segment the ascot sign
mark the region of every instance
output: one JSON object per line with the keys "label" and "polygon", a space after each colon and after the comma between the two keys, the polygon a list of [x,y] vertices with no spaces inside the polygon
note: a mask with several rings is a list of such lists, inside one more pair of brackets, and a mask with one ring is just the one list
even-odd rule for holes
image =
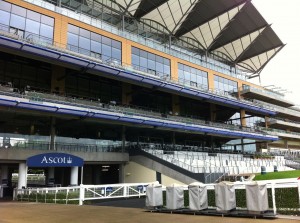
{"label": "ascot sign", "polygon": [[41,154],[30,157],[27,160],[27,166],[32,167],[70,167],[79,166],[79,167],[83,166],[83,159],[79,157],[70,154],[62,153],[43,153],[45,154]]}

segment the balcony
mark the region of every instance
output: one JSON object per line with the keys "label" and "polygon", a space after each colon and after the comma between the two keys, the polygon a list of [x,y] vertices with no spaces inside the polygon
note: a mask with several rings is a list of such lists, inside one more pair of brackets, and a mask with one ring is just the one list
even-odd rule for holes
{"label": "balcony", "polygon": [[278,129],[284,129],[282,130],[288,129],[295,132],[300,131],[300,123],[298,122],[293,121],[286,119],[277,119],[271,118],[268,123],[270,127]]}
{"label": "balcony", "polygon": [[281,138],[296,139],[300,139],[300,133],[298,132],[294,132],[288,131],[277,129],[265,128],[261,128],[262,131],[266,133],[271,135],[275,135]]}
{"label": "balcony", "polygon": [[300,122],[300,113],[299,109],[298,109],[294,107],[288,108],[282,107],[275,105],[260,101],[258,101],[254,99],[253,102],[256,103],[264,104],[264,106],[272,106],[272,107],[276,112],[276,117],[278,117],[282,119],[288,119],[292,121]]}
{"label": "balcony", "polygon": [[13,107],[17,109],[34,110],[60,115],[67,115],[83,117],[89,119],[96,119],[109,120],[114,123],[131,125],[148,126],[164,129],[172,129],[176,131],[184,131],[204,134],[215,135],[232,138],[248,138],[260,140],[276,140],[279,138],[264,133],[257,129],[214,122],[171,115],[162,114],[157,112],[135,108],[115,105],[115,103],[107,104],[100,103],[98,100],[90,100],[79,98],[61,96],[53,94],[37,92],[26,92],[23,94],[16,92],[12,92],[11,87],[2,87],[0,93],[0,106]]}
{"label": "balcony", "polygon": [[[200,56],[184,48],[173,45],[170,48],[169,44],[163,44],[153,39],[144,37],[131,32],[128,30],[123,30],[116,26],[110,24],[91,15],[87,12],[83,11],[80,11],[80,6],[83,3],[77,2],[78,6],[78,10],[74,11],[74,9],[65,8],[61,7],[55,6],[55,5],[43,0],[24,0],[30,3],[46,9],[88,24],[98,28],[117,35],[141,44],[173,56],[207,68],[222,73],[244,80],[247,78],[246,74],[238,69],[233,69],[229,66],[220,62],[209,57],[205,60]],[[105,14],[108,16],[108,12],[101,12]],[[89,6],[84,5],[84,9]],[[90,7],[87,11],[91,11]]]}
{"label": "balcony", "polygon": [[261,89],[253,87],[248,86],[244,86],[241,90],[240,93],[242,96],[246,96],[248,98],[256,99],[262,101],[272,104],[285,107],[289,107],[294,106],[294,103],[291,102],[284,99],[282,94],[277,93],[266,89]]}
{"label": "balcony", "polygon": [[59,63],[71,64],[78,67],[78,69],[86,69],[91,71],[95,71],[106,77],[121,80],[133,82],[139,85],[142,84],[150,87],[154,87],[159,90],[163,90],[174,94],[178,94],[202,100],[206,100],[214,103],[232,107],[238,109],[242,108],[259,114],[268,115],[274,115],[276,114],[271,105],[261,103],[257,101],[241,100],[223,91],[208,89],[201,86],[194,86],[189,83],[182,83],[169,77],[154,75],[146,71],[142,68],[136,67],[113,60],[107,61],[103,61],[98,58],[92,57],[91,52],[83,54],[69,50],[69,46],[63,46],[43,37],[31,34],[24,38],[10,33],[8,31],[8,27],[2,25],[0,28],[0,45],[7,48],[11,48],[30,55],[34,54],[49,59]]}

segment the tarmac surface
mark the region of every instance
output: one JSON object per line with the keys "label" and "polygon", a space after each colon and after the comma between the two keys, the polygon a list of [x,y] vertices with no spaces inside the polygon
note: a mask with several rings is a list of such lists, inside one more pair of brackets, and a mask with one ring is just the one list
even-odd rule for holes
{"label": "tarmac surface", "polygon": [[85,223],[95,222],[104,223],[193,223],[197,222],[214,223],[218,223],[222,220],[222,223],[265,223],[269,222],[276,223],[299,223],[300,218],[289,216],[280,216],[286,218],[270,219],[261,219],[229,217],[213,216],[206,216],[177,214],[155,213],[147,212],[144,208],[115,207],[109,202],[106,204],[112,206],[102,206],[105,205],[105,201],[98,205],[85,205],[81,206],[75,205],[53,204],[46,204],[22,202],[17,202],[7,201],[5,202],[0,202],[0,223],[70,223],[78,223],[76,222]]}

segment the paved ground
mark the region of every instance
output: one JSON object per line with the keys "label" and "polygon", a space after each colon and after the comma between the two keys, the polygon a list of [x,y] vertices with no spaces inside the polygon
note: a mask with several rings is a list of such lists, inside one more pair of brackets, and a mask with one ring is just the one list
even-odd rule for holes
{"label": "paved ground", "polygon": [[175,214],[169,214],[153,213],[147,212],[143,209],[139,208],[132,208],[83,205],[85,206],[71,205],[41,204],[22,202],[0,202],[0,223],[58,223],[89,223],[93,222],[102,223],[196,223],[194,222],[217,223],[237,223],[265,223],[269,222],[276,223],[299,223],[299,220],[281,219],[276,219],[272,220],[264,219],[234,218],[225,217],[199,216]]}

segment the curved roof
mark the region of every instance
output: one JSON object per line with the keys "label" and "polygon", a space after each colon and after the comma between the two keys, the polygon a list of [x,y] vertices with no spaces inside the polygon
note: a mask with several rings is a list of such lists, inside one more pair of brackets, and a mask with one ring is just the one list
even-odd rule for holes
{"label": "curved roof", "polygon": [[167,34],[179,39],[192,39],[197,45],[199,52],[207,52],[216,55],[224,55],[227,61],[242,68],[252,73],[259,73],[262,69],[277,52],[281,50],[284,45],[270,26],[249,0],[110,0],[112,1],[102,0],[95,0],[107,5],[109,1],[110,8],[114,3],[114,9],[118,8],[119,12],[123,14],[134,18],[141,21],[148,20],[154,21],[164,27]]}

